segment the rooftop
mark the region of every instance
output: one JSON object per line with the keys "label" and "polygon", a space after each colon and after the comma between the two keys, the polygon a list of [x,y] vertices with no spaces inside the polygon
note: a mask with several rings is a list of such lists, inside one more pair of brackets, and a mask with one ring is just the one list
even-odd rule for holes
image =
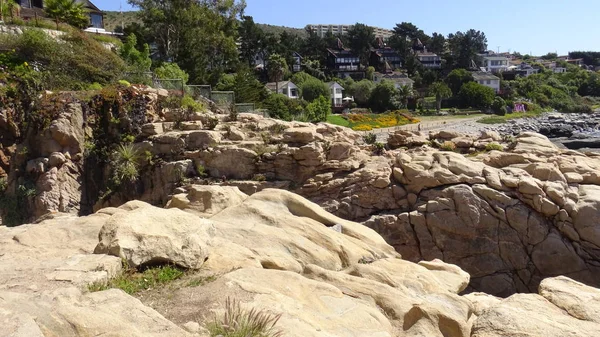
{"label": "rooftop", "polygon": [[476,81],[485,80],[499,80],[501,79],[497,77],[491,73],[487,72],[479,71],[478,72],[474,72],[472,73],[473,77]]}
{"label": "rooftop", "polygon": [[266,84],[267,89],[268,89],[274,92],[275,90],[276,92],[277,86],[281,89],[289,85],[290,83],[295,86],[291,81],[282,81],[278,82],[270,82]]}

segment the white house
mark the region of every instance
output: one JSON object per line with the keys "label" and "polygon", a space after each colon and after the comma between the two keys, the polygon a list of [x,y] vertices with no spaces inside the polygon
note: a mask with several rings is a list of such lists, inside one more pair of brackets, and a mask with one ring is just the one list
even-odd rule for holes
{"label": "white house", "polygon": [[565,73],[567,70],[567,68],[563,67],[557,67],[559,66],[552,68],[553,72],[556,73]]}
{"label": "white house", "polygon": [[285,95],[290,98],[295,99],[299,98],[299,92],[298,88],[295,84],[290,81],[282,81],[278,82],[270,82],[266,84],[267,89],[274,93],[276,92]]}
{"label": "white house", "polygon": [[400,87],[407,86],[413,88],[414,81],[407,76],[406,74],[399,72],[384,73],[380,73],[376,72],[374,75],[373,80],[377,84],[384,80],[388,80],[394,82],[396,89],[399,89]]}
{"label": "white house", "polygon": [[488,72],[493,72],[495,73],[500,72],[507,71],[509,67],[509,59],[505,56],[493,54],[482,54],[482,67]]}
{"label": "white house", "polygon": [[492,88],[497,93],[501,92],[500,91],[500,78],[499,78],[492,74],[488,72],[487,72],[479,71],[481,72],[476,72],[472,73],[474,80],[478,83],[485,86]]}
{"label": "white house", "polygon": [[337,107],[341,107],[343,104],[343,92],[344,88],[339,84],[336,82],[329,82],[327,84],[330,90],[330,91],[332,106]]}

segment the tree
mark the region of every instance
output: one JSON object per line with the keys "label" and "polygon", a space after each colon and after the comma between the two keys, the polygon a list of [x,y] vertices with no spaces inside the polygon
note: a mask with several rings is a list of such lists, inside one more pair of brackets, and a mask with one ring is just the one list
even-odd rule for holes
{"label": "tree", "polygon": [[280,94],[271,94],[267,99],[264,104],[265,107],[269,113],[269,117],[285,120],[289,120],[291,116],[287,103],[288,100],[290,100],[286,95]]}
{"label": "tree", "polygon": [[131,4],[140,9],[138,13],[152,40],[157,49],[156,56],[163,61],[176,63],[190,75],[190,83],[206,83],[214,85],[224,72],[234,70],[237,65],[239,56],[236,44],[238,33],[239,18],[245,7],[245,1],[241,0],[216,1],[212,0],[127,0]]}
{"label": "tree", "polygon": [[163,63],[162,65],[154,70],[154,72],[159,79],[180,79],[184,82],[182,83],[186,85],[189,79],[189,75],[184,71],[175,63]]}
{"label": "tree", "polygon": [[303,83],[308,80],[315,79],[317,79],[315,77],[303,71],[301,71],[292,75],[291,79],[290,80],[299,87],[302,87]]}
{"label": "tree", "polygon": [[143,50],[136,49],[137,41],[136,35],[132,34],[128,36],[126,41],[120,49],[119,54],[129,67],[130,72],[149,72],[152,64],[152,60],[150,58],[149,46],[146,43]]}
{"label": "tree", "polygon": [[313,122],[322,122],[327,120],[327,116],[331,113],[331,103],[329,99],[325,96],[321,95],[307,106],[306,109],[308,119]]}
{"label": "tree", "polygon": [[239,39],[240,44],[239,48],[240,54],[240,58],[250,66],[253,64],[255,56],[263,49],[263,46],[265,35],[263,31],[259,26],[255,24],[253,18],[250,16],[243,16],[238,29]]}
{"label": "tree", "polygon": [[371,96],[372,92],[376,85],[371,81],[364,79],[358,82],[353,82],[350,86],[346,86],[346,95],[353,96],[355,101],[358,105],[363,107],[367,105]]}
{"label": "tree", "polygon": [[425,45],[429,44],[430,37],[417,27],[413,24],[408,22],[403,22],[395,26],[393,30],[395,35],[407,39],[412,42],[413,40],[418,39]]}
{"label": "tree", "polygon": [[448,64],[454,68],[470,68],[472,61],[477,63],[479,56],[477,55],[487,49],[487,38],[483,32],[472,29],[465,32],[458,32],[455,34],[449,34],[447,39],[448,43],[449,53],[445,55]]}
{"label": "tree", "polygon": [[264,85],[256,77],[251,69],[245,65],[241,65],[237,70],[234,77],[234,84],[233,91],[235,91],[235,97],[236,103],[259,103],[265,100],[268,96],[268,92]]}
{"label": "tree", "polygon": [[15,1],[17,0],[0,0],[0,21],[4,21],[4,17],[6,13],[7,14],[11,17],[11,21],[14,21],[14,17],[19,15],[20,9],[21,9],[20,5]]}
{"label": "tree", "polygon": [[428,50],[439,55],[443,54],[445,50],[445,46],[446,40],[444,36],[444,35],[437,33],[433,33],[433,34],[427,45]]}
{"label": "tree", "polygon": [[556,60],[554,59],[558,58],[558,54],[556,53],[548,53],[540,58],[543,58],[541,59],[548,60]]}
{"label": "tree", "polygon": [[267,69],[268,75],[271,81],[276,82],[276,91],[279,92],[278,87],[278,83],[282,78],[284,74],[287,69],[287,64],[285,60],[281,55],[277,54],[271,54],[268,60]]}
{"label": "tree", "polygon": [[500,97],[498,96],[494,98],[494,99],[491,107],[494,113],[498,115],[505,115],[507,111],[506,106],[506,102]]}
{"label": "tree", "polygon": [[49,17],[55,20],[57,30],[59,27],[59,23],[62,22],[67,23],[78,28],[83,28],[89,24],[89,20],[86,14],[86,10],[83,2],[79,2],[75,0],[47,0],[45,3],[44,10]]}
{"label": "tree", "polygon": [[450,88],[443,82],[434,82],[429,88],[429,94],[435,96],[436,98],[436,108],[439,113],[440,113],[442,100],[448,98],[452,96],[452,92]]}
{"label": "tree", "polygon": [[471,107],[483,109],[489,108],[492,104],[495,97],[495,93],[493,89],[480,84],[475,82],[470,82],[463,84],[458,94],[466,105]]}
{"label": "tree", "polygon": [[372,92],[369,100],[369,104],[372,110],[378,112],[384,112],[390,110],[394,110],[398,108],[398,92],[395,87],[394,83],[390,81],[384,80],[375,87]]}
{"label": "tree", "polygon": [[327,57],[327,46],[323,38],[322,38],[314,31],[307,27],[306,29],[307,35],[300,47],[302,56],[306,59],[316,60],[320,62],[321,64],[325,64]]}
{"label": "tree", "polygon": [[302,96],[303,99],[309,102],[311,102],[315,100],[321,96],[330,97],[329,91],[330,91],[327,85],[323,82],[315,78],[310,78],[304,81],[300,87]]}
{"label": "tree", "polygon": [[459,92],[464,83],[474,81],[473,75],[465,69],[453,69],[446,78],[445,81],[452,91],[453,95],[458,95]]}
{"label": "tree", "polygon": [[413,88],[407,85],[404,85],[397,89],[398,98],[402,105],[402,108],[407,108],[408,103],[408,99],[413,96]]}
{"label": "tree", "polygon": [[361,65],[366,66],[368,63],[371,45],[375,39],[374,30],[373,28],[360,23],[357,23],[348,30],[348,36],[350,49],[359,57]]}

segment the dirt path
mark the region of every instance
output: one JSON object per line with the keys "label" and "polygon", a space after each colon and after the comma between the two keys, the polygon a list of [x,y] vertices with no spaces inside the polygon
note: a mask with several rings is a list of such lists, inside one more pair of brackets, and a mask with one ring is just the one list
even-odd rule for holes
{"label": "dirt path", "polygon": [[377,136],[377,141],[386,142],[389,134],[394,132],[397,130],[422,131],[427,131],[438,130],[448,128],[452,128],[454,129],[463,125],[472,124],[483,117],[481,116],[477,116],[470,118],[442,118],[435,120],[425,121],[415,124],[411,124],[387,128],[376,129],[371,131],[362,131],[361,134],[375,133]]}

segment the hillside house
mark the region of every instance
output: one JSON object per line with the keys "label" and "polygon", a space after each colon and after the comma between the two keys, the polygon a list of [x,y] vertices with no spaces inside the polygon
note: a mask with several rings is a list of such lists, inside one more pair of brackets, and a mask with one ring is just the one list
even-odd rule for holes
{"label": "hillside house", "polygon": [[343,103],[343,93],[344,89],[341,85],[336,82],[329,82],[327,84],[330,90],[330,94],[331,102],[333,107],[342,107]]}
{"label": "hillside house", "polygon": [[302,57],[299,53],[295,52],[293,52],[292,57],[293,61],[292,66],[292,71],[294,72],[298,72],[302,70]]}
{"label": "hillside house", "polygon": [[413,89],[414,81],[408,77],[405,73],[397,72],[393,72],[389,73],[375,73],[373,79],[374,82],[378,84],[384,80],[392,81],[397,89],[402,88],[400,87],[407,86]]}
{"label": "hillside house", "polygon": [[341,78],[352,77],[356,79],[364,78],[364,71],[360,67],[360,60],[358,56],[354,54],[351,50],[340,46],[342,48],[336,49],[327,49],[328,54],[326,66],[336,77]]}
{"label": "hillside house", "polygon": [[416,56],[417,58],[424,68],[429,69],[441,69],[442,65],[442,62],[441,57],[434,53],[427,51],[426,46],[425,48],[424,46],[422,51],[418,51],[416,52]]}
{"label": "hillside house", "polygon": [[[42,10],[45,8],[44,4],[44,0],[16,0],[17,4],[21,7],[20,16],[25,20],[30,20],[36,17],[46,17],[46,13]],[[95,5],[91,1],[87,0],[76,0],[76,1],[84,4],[84,8],[87,10],[89,17],[89,26],[98,29],[104,29],[104,15],[102,11]]]}
{"label": "hillside house", "polygon": [[482,85],[492,88],[497,93],[501,92],[500,91],[500,80],[501,79],[489,72],[486,72],[481,71],[477,72],[473,72],[472,74],[475,81],[476,82]]}
{"label": "hillside house", "polygon": [[288,98],[295,99],[299,98],[299,91],[297,86],[293,82],[289,81],[281,81],[279,82],[270,82],[266,84],[266,88],[270,91],[274,93],[278,93],[286,95]]}
{"label": "hillside house", "polygon": [[486,54],[480,54],[482,61],[482,67],[485,71],[494,73],[503,72],[509,70],[509,59],[505,56],[498,54],[493,54],[490,53]]}

